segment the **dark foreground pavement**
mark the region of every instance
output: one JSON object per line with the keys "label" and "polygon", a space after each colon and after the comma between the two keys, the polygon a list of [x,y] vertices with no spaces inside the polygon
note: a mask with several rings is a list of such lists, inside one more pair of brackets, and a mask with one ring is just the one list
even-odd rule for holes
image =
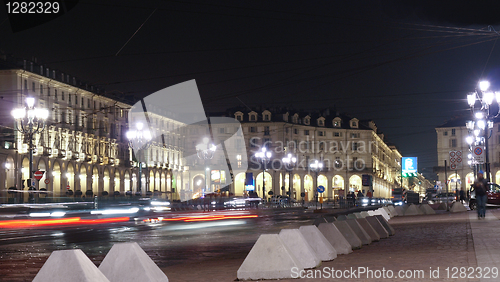
{"label": "dark foreground pavement", "polygon": [[[500,210],[488,210],[487,220],[478,220],[476,214],[472,211],[461,213],[444,213],[433,215],[428,215],[392,218],[390,222],[395,229],[396,235],[368,245],[347,255],[340,255],[333,261],[325,262],[318,268],[323,274],[307,272],[302,274],[316,275],[311,278],[279,280],[283,281],[433,281],[500,281],[500,273],[496,279],[478,279],[488,273],[487,267],[500,267]],[[192,264],[176,265],[162,269],[168,276],[170,281],[235,281],[237,271],[248,252],[242,252],[205,260],[194,259]],[[331,273],[331,269],[340,270],[348,270],[352,268],[356,270],[360,268],[373,271],[373,278],[357,272],[355,277],[341,277],[333,278],[324,272]],[[391,270],[393,275],[392,279],[383,277],[375,278],[376,274],[381,274],[385,268],[388,278]],[[494,273],[489,270],[489,277],[494,277]]]}

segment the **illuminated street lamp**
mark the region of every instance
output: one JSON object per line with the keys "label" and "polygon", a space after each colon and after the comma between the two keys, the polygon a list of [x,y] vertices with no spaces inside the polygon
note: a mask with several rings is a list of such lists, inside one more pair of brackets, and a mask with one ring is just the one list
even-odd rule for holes
{"label": "illuminated street lamp", "polygon": [[[469,144],[469,148],[471,152],[475,146],[484,146],[485,161],[484,165],[484,169],[486,172],[486,178],[489,182],[490,174],[490,169],[488,143],[488,139],[491,137],[493,125],[493,118],[497,117],[500,112],[500,92],[494,92],[490,90],[490,83],[485,80],[479,82],[476,91],[467,95],[467,100],[471,110],[473,120],[467,121],[466,124],[469,134],[466,138],[466,142]],[[474,167],[474,173],[476,174],[479,168],[475,162],[471,158],[468,163]],[[491,107],[495,100],[499,107]]]}
{"label": "illuminated street lamp", "polygon": [[294,168],[297,161],[297,158],[293,156],[293,155],[289,153],[286,157],[282,158],[282,162],[283,162],[285,167],[289,172],[289,192],[288,192],[291,202],[292,197],[293,185],[293,178],[292,176],[293,172],[293,168]]}
{"label": "illuminated street lamp", "polygon": [[[45,123],[48,117],[49,113],[47,109],[35,107],[35,98],[31,97],[27,97],[25,101],[26,103],[25,107],[12,110],[11,114],[15,120],[16,129],[28,138],[29,164],[29,181],[32,182],[33,172],[33,152],[34,148],[33,141],[34,134],[41,133],[45,128]],[[32,188],[31,187],[31,183],[28,183],[28,187]]]}
{"label": "illuminated street lamp", "polygon": [[210,186],[210,182],[207,186],[207,173],[210,169],[207,165],[207,161],[212,159],[214,156],[217,147],[212,143],[209,142],[209,138],[206,137],[202,139],[202,143],[197,144],[196,147],[197,155],[200,160],[204,160],[205,170],[205,191],[208,192]]}
{"label": "illuminated street lamp", "polygon": [[[317,160],[314,160],[314,162],[310,164],[310,169],[316,173],[316,183],[318,183],[319,172],[321,171],[323,167],[323,163]],[[315,191],[316,205],[317,208],[318,197],[318,194],[317,187],[314,187]]]}
{"label": "illuminated street lamp", "polygon": [[266,197],[265,191],[266,193],[265,186],[265,172],[267,169],[267,164],[272,156],[272,152],[271,151],[267,151],[267,148],[266,147],[262,147],[261,151],[256,153],[255,156],[259,162],[260,161],[263,165],[262,167],[263,169],[263,188],[262,186],[263,197],[262,197],[265,201]]}
{"label": "illuminated street lamp", "polygon": [[137,192],[141,193],[142,185],[142,172],[143,160],[144,156],[143,152],[147,147],[152,138],[151,132],[147,129],[144,129],[144,124],[140,122],[136,122],[136,130],[131,130],[127,131],[126,136],[129,141],[129,145],[132,149],[136,151],[136,154],[138,162],[138,177]]}

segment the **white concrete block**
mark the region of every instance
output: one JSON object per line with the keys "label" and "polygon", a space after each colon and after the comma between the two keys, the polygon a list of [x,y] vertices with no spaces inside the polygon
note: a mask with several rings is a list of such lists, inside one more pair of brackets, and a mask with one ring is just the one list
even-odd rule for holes
{"label": "white concrete block", "polygon": [[[321,261],[312,248],[298,229],[282,229],[279,234],[279,236],[283,242],[288,248],[302,266],[306,269],[310,268],[314,268],[321,264]],[[331,224],[329,223],[321,223],[324,224]]]}
{"label": "white concrete block", "polygon": [[390,236],[391,236],[395,235],[395,231],[393,227],[385,220],[385,218],[379,215],[375,216],[384,227],[386,229]]}
{"label": "white concrete block", "polygon": [[377,215],[377,213],[375,211],[371,210],[367,211],[368,215],[371,216]]}
{"label": "white concrete block", "polygon": [[318,228],[320,231],[335,249],[338,255],[339,254],[348,254],[352,252],[352,248],[348,241],[347,241],[341,233],[336,227],[333,223],[326,223],[324,224],[320,224]]}
{"label": "white concrete block", "polygon": [[379,234],[380,238],[387,238],[389,237],[389,233],[388,232],[385,228],[375,216],[371,216],[365,218],[378,234]]}
{"label": "white concrete block", "polygon": [[391,213],[391,212],[387,206],[384,206],[383,208],[386,212],[391,218],[395,216]]}
{"label": "white concrete block", "polygon": [[[292,268],[298,271],[300,271],[304,269],[297,259],[282,240],[278,234],[264,234],[259,237],[240,267],[237,272],[237,278],[241,280],[277,279],[292,278]],[[317,228],[312,225],[311,227]]]}
{"label": "white concrete block", "polygon": [[74,249],[70,250],[53,251],[47,260],[34,278],[33,282],[109,282],[108,278],[104,275],[88,257],[79,249]]}
{"label": "white concrete block", "polygon": [[302,234],[305,238],[316,254],[322,261],[329,261],[335,259],[337,256],[337,251],[329,242],[317,227],[313,225],[309,226],[301,226],[299,229]]}
{"label": "white concrete block", "polygon": [[394,206],[391,205],[387,207],[391,213],[393,217],[394,216],[399,216],[398,212],[396,211]]}
{"label": "white concrete block", "polygon": [[402,206],[396,206],[395,208],[395,212],[400,216],[404,216],[404,213],[405,211]]}
{"label": "white concrete block", "polygon": [[419,215],[419,210],[418,212],[417,206],[413,205],[409,205],[405,212],[404,213],[405,216],[408,216]]}
{"label": "white concrete block", "polygon": [[348,219],[346,221],[350,228],[351,228],[361,241],[363,245],[366,245],[371,244],[372,240],[370,236],[367,233],[359,224],[356,220],[357,219]]}
{"label": "white concrete block", "polygon": [[355,212],[357,213],[353,213],[356,219],[357,218],[364,218],[361,214],[360,212]]}
{"label": "white concrete block", "polygon": [[361,214],[362,217],[365,218],[369,216],[370,216],[367,211],[362,211]]}
{"label": "white concrete block", "polygon": [[380,240],[380,236],[375,230],[368,222],[366,219],[367,218],[359,218],[361,219],[356,219],[360,225],[370,237],[371,237],[372,241],[378,241]]}
{"label": "white concrete block", "polygon": [[338,221],[333,223],[341,233],[344,237],[350,244],[353,250],[354,249],[358,249],[362,247],[362,242],[359,238],[349,226],[346,221]]}
{"label": "white concrete block", "polygon": [[450,209],[450,212],[466,212],[467,210],[467,208],[460,202],[458,201],[453,203]]}
{"label": "white concrete block", "polygon": [[377,209],[378,214],[381,215],[388,221],[390,220],[390,216],[389,215],[383,208],[378,208],[380,209]]}
{"label": "white concrete block", "polygon": [[427,204],[424,204],[420,205],[420,211],[421,209],[423,213],[428,215],[431,214],[436,214],[436,212]]}
{"label": "white concrete block", "polygon": [[114,244],[100,265],[99,270],[108,278],[110,282],[133,282],[137,281],[146,282],[168,282],[168,279],[164,272],[160,269],[141,247],[135,242],[129,243],[120,243]]}

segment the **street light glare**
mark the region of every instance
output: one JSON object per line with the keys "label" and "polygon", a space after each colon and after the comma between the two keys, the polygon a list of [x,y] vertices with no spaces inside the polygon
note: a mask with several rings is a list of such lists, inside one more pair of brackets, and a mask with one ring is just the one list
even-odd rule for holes
{"label": "street light glare", "polygon": [[483,97],[484,100],[487,105],[491,105],[493,102],[495,95],[493,92],[489,91],[488,92],[484,92]]}
{"label": "street light glare", "polygon": [[31,97],[27,97],[29,98],[26,98],[26,103],[28,107],[29,108],[33,108],[35,103],[35,98]]}
{"label": "street light glare", "polygon": [[484,120],[478,120],[477,122],[477,126],[482,130],[484,130],[486,126],[486,124]]}
{"label": "street light glare", "polygon": [[483,80],[485,81],[480,81],[479,83],[479,87],[481,91],[485,91],[489,89],[490,85],[489,81]]}
{"label": "street light glare", "polygon": [[472,106],[470,107],[474,106],[474,105],[476,101],[476,94],[474,93],[469,94],[467,95],[467,99],[469,106]]}
{"label": "street light glare", "polygon": [[477,112],[476,114],[475,112],[475,117],[478,119],[483,119],[484,116],[482,112]]}
{"label": "street light glare", "polygon": [[467,136],[466,139],[466,141],[469,145],[472,144],[473,140],[473,137],[471,136]]}
{"label": "street light glare", "polygon": [[25,108],[18,108],[20,109],[15,109],[11,111],[11,113],[15,120],[16,119],[20,119],[25,117],[26,116],[26,112]]}

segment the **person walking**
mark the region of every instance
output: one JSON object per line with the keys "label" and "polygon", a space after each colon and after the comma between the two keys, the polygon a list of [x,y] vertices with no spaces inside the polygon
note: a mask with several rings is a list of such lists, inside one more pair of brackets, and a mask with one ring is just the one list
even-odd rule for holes
{"label": "person walking", "polygon": [[459,192],[459,199],[462,204],[465,202],[465,192],[463,188],[461,188],[461,190]]}
{"label": "person walking", "polygon": [[477,178],[474,183],[474,188],[477,205],[478,219],[485,218],[486,207],[487,195],[488,185],[487,181],[484,177],[483,171],[479,171],[477,175]]}

